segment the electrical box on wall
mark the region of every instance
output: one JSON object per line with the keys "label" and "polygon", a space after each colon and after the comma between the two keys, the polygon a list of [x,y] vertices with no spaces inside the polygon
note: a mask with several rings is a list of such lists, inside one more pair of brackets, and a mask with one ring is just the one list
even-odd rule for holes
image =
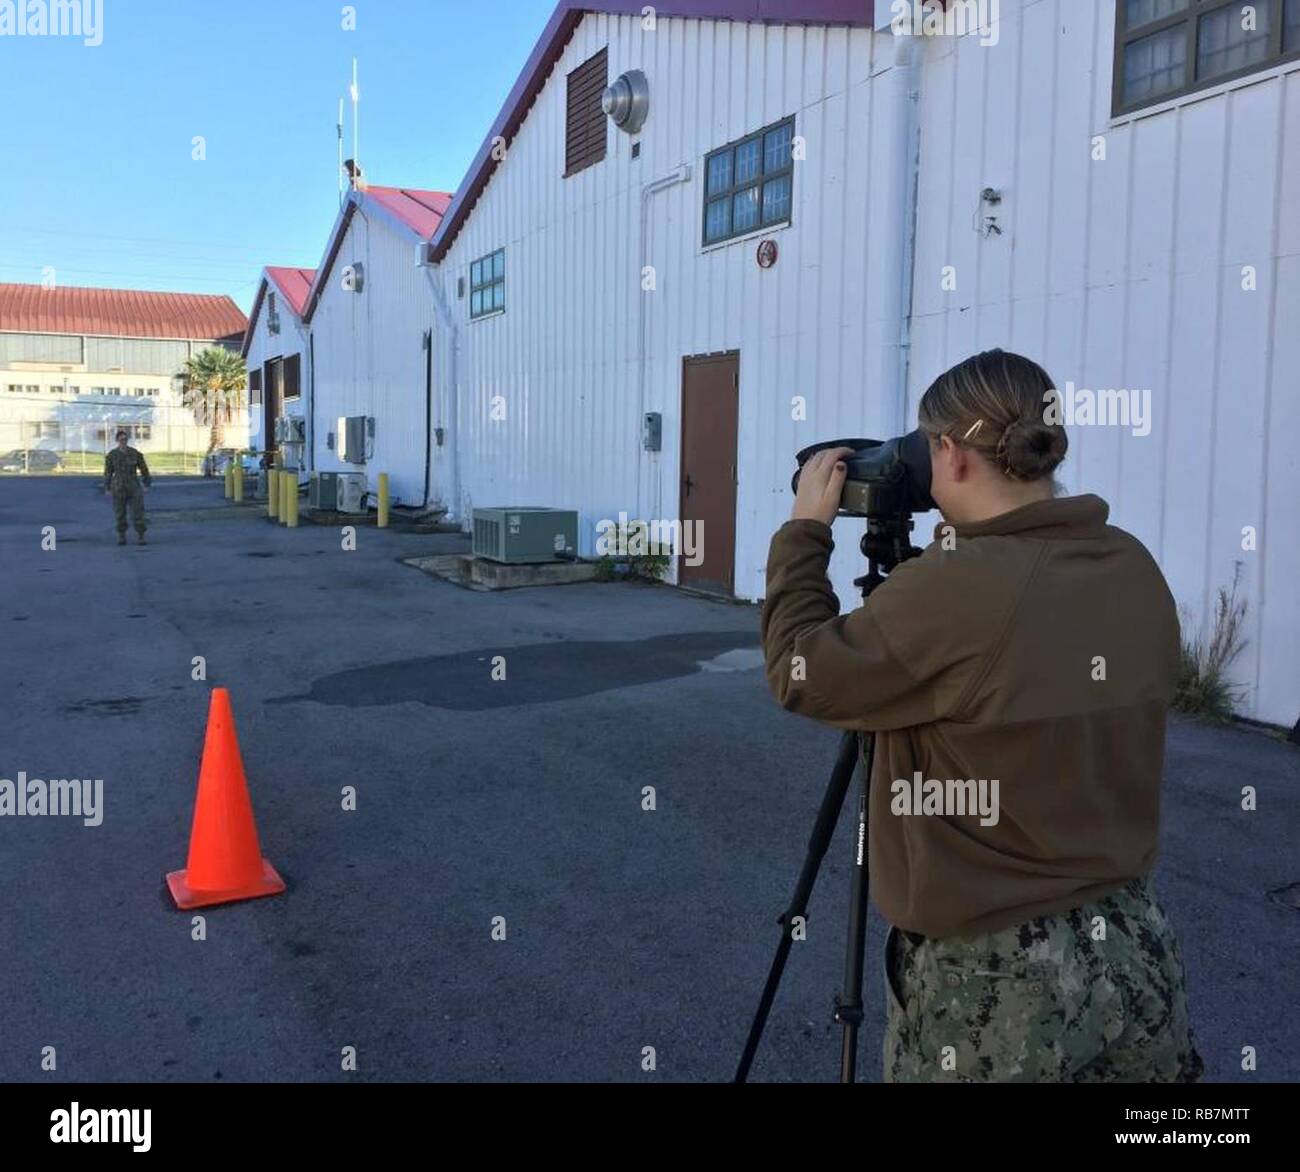
{"label": "electrical box on wall", "polygon": [[643,415],[643,450],[655,452],[661,451],[662,445],[662,415],[656,411]]}

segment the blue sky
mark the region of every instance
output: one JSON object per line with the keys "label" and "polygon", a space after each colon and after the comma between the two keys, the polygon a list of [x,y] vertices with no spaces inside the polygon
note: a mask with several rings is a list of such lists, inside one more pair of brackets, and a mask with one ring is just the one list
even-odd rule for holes
{"label": "blue sky", "polygon": [[[356,31],[343,30],[343,4],[328,0],[103,0],[103,44],[92,48],[73,38],[0,36],[0,144],[9,174],[0,186],[0,282],[40,282],[44,266],[53,266],[58,284],[229,293],[247,312],[263,264],[317,266],[337,208],[337,100],[347,94],[353,55],[360,61],[361,159],[368,178],[378,184],[454,190],[554,8],[554,0],[355,0]],[[206,161],[192,160],[193,138],[206,138]],[[351,155],[350,103],[345,153]]]}

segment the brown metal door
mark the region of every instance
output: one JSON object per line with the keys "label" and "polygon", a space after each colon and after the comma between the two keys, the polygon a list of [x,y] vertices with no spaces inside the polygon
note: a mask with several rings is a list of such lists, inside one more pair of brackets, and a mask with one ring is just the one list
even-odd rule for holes
{"label": "brown metal door", "polygon": [[263,375],[264,425],[265,442],[262,448],[269,453],[274,453],[278,447],[275,437],[275,421],[279,417],[283,403],[283,366],[282,359],[276,358],[265,363]]}
{"label": "brown metal door", "polygon": [[[684,359],[682,390],[682,440],[680,518],[683,524],[683,547],[678,560],[679,581],[682,585],[727,594],[734,594],[734,558],[736,533],[737,445],[739,353]],[[686,533],[693,537],[694,556],[687,557]]]}

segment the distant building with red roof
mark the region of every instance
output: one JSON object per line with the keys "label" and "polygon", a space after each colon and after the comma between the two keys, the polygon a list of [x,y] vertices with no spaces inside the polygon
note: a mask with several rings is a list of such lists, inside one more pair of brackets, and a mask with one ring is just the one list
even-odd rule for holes
{"label": "distant building with red roof", "polygon": [[[179,376],[188,358],[210,347],[239,348],[248,322],[230,296],[131,290],[0,283],[0,450],[43,448],[57,451],[101,453],[112,444],[116,428],[125,427],[141,450],[188,452],[197,460],[208,447],[209,431],[181,402]],[[237,417],[226,440],[241,445],[246,437],[243,419]]]}
{"label": "distant building with red roof", "polygon": [[230,296],[22,284],[0,284],[0,332],[233,342],[241,338],[248,321]]}

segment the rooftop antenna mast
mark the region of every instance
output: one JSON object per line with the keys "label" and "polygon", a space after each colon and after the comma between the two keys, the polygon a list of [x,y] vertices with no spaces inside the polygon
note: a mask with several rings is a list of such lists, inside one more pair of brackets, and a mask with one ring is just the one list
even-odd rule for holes
{"label": "rooftop antenna mast", "polygon": [[344,99],[340,98],[339,102],[337,128],[338,168],[338,184],[339,204],[341,209],[345,199],[344,179]]}
{"label": "rooftop antenna mast", "polygon": [[354,162],[353,181],[353,186],[357,187],[357,179],[360,172],[359,141],[359,101],[360,95],[358,81],[357,59],[354,57],[352,64],[352,82],[350,88],[350,92],[353,108],[353,137],[354,141],[352,157]]}

